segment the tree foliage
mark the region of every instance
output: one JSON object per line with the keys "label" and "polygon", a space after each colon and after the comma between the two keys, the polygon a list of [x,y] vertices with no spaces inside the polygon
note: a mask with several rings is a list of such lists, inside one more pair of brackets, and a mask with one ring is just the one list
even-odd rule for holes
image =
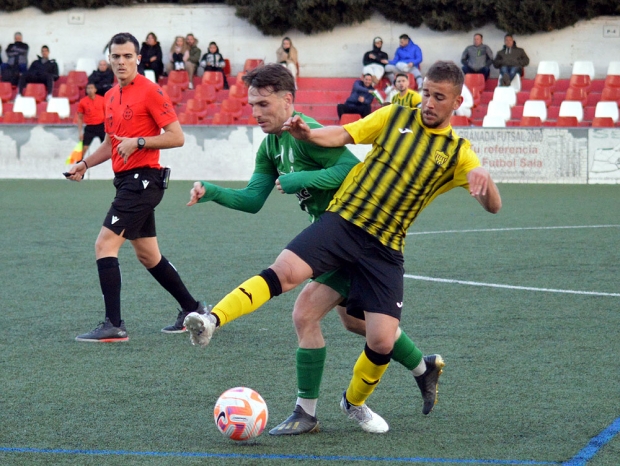
{"label": "tree foliage", "polygon": [[415,28],[424,24],[435,31],[468,31],[487,24],[494,24],[500,29],[520,34],[557,30],[573,25],[578,21],[590,19],[604,15],[620,15],[620,2],[616,0],[398,0],[290,0],[215,0],[208,2],[196,0],[46,0],[0,0],[0,11],[15,11],[31,6],[36,7],[46,13],[74,8],[99,8],[112,5],[127,6],[139,3],[147,4],[164,3],[185,4],[226,3],[235,7],[237,16],[246,20],[267,35],[281,35],[292,29],[310,34],[333,30],[336,26],[357,24],[367,20],[375,12],[394,22],[403,23]]}

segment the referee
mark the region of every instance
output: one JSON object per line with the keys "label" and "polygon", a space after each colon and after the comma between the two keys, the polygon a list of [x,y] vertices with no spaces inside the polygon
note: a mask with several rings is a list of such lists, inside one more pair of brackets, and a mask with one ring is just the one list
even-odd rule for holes
{"label": "referee", "polygon": [[97,90],[95,84],[89,83],[86,87],[86,96],[79,101],[77,112],[77,119],[79,138],[83,143],[81,160],[87,154],[88,148],[94,139],[98,138],[102,143],[105,138],[104,118],[105,120],[105,101],[103,97],[97,94]]}
{"label": "referee", "polygon": [[181,307],[176,323],[161,330],[166,333],[179,333],[184,331],[183,318],[192,311],[205,313],[204,306],[192,297],[174,267],[160,252],[157,242],[154,209],[162,200],[167,181],[159,162],[160,150],[184,145],[184,135],[169,98],[159,87],[137,72],[140,60],[138,40],[128,32],[114,35],[109,44],[109,61],[119,84],[105,94],[105,139],[95,152],[71,167],[67,175],[70,180],[80,181],[87,169],[111,159],[116,190],[116,195],[106,216],[95,245],[98,272],[105,305],[105,320],[92,331],[75,337],[77,341],[96,342],[117,342],[129,340],[120,308],[121,273],[117,254],[126,239],[130,240],[138,259],[152,275],[178,302]]}

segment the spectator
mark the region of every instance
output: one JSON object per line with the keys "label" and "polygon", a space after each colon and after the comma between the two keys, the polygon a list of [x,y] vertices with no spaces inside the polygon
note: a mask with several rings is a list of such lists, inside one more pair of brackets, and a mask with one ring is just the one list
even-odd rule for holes
{"label": "spectator", "polygon": [[176,36],[170,50],[169,57],[170,62],[167,64],[168,71],[177,70],[185,70],[185,63],[189,57],[189,49],[185,41],[185,38],[181,36]]}
{"label": "spectator", "polygon": [[186,37],[186,41],[187,47],[189,51],[189,56],[185,63],[185,66],[188,72],[189,82],[189,88],[192,89],[194,88],[193,83],[193,78],[199,63],[201,56],[201,49],[197,47],[198,41],[194,35],[190,33]]}
{"label": "spectator", "polygon": [[297,74],[298,70],[298,55],[297,50],[292,44],[292,40],[288,37],[284,37],[282,41],[281,46],[277,49],[276,54],[276,61],[289,69],[295,80],[296,81]]}
{"label": "spectator", "polygon": [[521,76],[523,73],[523,68],[529,64],[529,58],[523,49],[516,46],[516,41],[514,41],[512,34],[506,34],[504,40],[504,47],[497,54],[494,60],[493,65],[500,70],[500,85],[508,87],[518,72]]}
{"label": "spectator", "polygon": [[140,74],[144,74],[144,71],[148,69],[152,70],[155,74],[155,81],[158,82],[160,76],[164,74],[163,55],[161,47],[156,35],[152,32],[147,35],[145,43],[143,42],[140,50],[141,60],[139,64],[139,70]]}
{"label": "spectator", "polygon": [[[423,59],[422,52],[419,46],[412,42],[407,34],[402,34],[399,38],[399,46],[396,51],[393,59],[385,66],[385,71],[392,84],[394,80],[394,74],[398,72],[412,73],[415,77],[418,90],[422,89],[423,79],[419,67]],[[391,86],[386,90],[386,94],[391,91]]]}
{"label": "spectator", "polygon": [[409,88],[409,75],[406,73],[398,73],[396,76],[394,86],[398,92],[392,96],[391,103],[403,106],[403,107],[416,108],[420,107],[422,100],[421,95]]}
{"label": "spectator", "polygon": [[22,95],[24,87],[29,83],[42,83],[46,85],[47,91],[47,101],[52,97],[54,83],[59,77],[59,73],[57,64],[55,60],[49,58],[49,48],[44,44],[41,49],[41,56],[38,56],[37,60],[33,61],[27,72],[21,75],[19,79],[18,94]]}
{"label": "spectator", "polygon": [[473,40],[473,45],[468,46],[464,51],[461,58],[463,74],[478,73],[484,74],[485,80],[489,78],[490,68],[493,62],[493,53],[488,45],[483,44],[483,35],[479,33],[475,33]]}
{"label": "spectator", "polygon": [[21,74],[26,72],[28,68],[28,58],[29,46],[22,42],[22,35],[19,31],[14,34],[14,43],[10,44],[6,49],[7,63],[2,64],[2,80],[17,85],[20,75]]}
{"label": "spectator", "polygon": [[363,69],[362,71],[363,75],[370,74],[372,77],[373,85],[377,85],[385,73],[385,65],[388,64],[388,54],[382,51],[381,49],[383,42],[381,37],[375,37],[373,41],[373,46],[372,50],[365,53],[363,59]]}
{"label": "spectator", "polygon": [[359,114],[363,118],[371,113],[371,104],[374,97],[374,88],[372,84],[372,75],[366,74],[362,79],[355,81],[351,94],[347,99],[344,104],[338,104],[337,109],[339,119],[344,114]]}
{"label": "spectator", "polygon": [[86,96],[80,100],[77,110],[77,120],[79,139],[83,142],[82,149],[82,156],[80,160],[83,160],[92,141],[96,138],[103,142],[105,138],[105,130],[104,126],[105,116],[105,100],[102,96],[98,95],[98,90],[94,83],[89,82],[86,87]]}
{"label": "spectator", "polygon": [[104,96],[107,91],[114,85],[114,75],[111,69],[110,69],[106,60],[103,59],[98,62],[98,69],[92,72],[88,79],[88,83],[94,85],[96,90],[96,95]]}
{"label": "spectator", "polygon": [[208,52],[203,55],[200,61],[197,73],[199,76],[203,76],[204,71],[214,71],[222,73],[224,80],[224,89],[229,89],[229,87],[226,74],[224,69],[226,64],[225,60],[219,51],[218,45],[214,42],[210,42],[208,48]]}

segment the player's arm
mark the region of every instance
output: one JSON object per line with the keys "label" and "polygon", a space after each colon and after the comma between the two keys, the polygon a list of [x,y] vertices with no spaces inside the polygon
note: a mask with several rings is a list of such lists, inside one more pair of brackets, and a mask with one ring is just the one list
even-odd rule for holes
{"label": "player's arm", "polygon": [[498,213],[502,206],[501,197],[498,189],[487,170],[481,167],[477,167],[467,173],[467,182],[468,180],[470,194],[480,203],[485,210],[491,213]]}
{"label": "player's arm", "polygon": [[261,173],[254,173],[245,188],[239,189],[224,188],[204,181],[200,182],[195,182],[194,186],[190,192],[190,200],[187,205],[190,206],[200,202],[204,202],[213,201],[225,207],[249,213],[257,213],[261,209],[269,195],[273,189],[275,180],[274,176]]}
{"label": "player's arm", "polygon": [[97,150],[87,157],[70,167],[68,171],[69,175],[67,178],[76,181],[80,181],[83,177],[88,168],[91,168],[104,162],[110,159],[112,155],[112,144],[109,135],[106,135],[105,139],[97,149]]}
{"label": "player's arm", "polygon": [[77,116],[77,124],[78,128],[79,140],[82,141],[83,139],[83,113],[79,113],[78,111]]}
{"label": "player's arm", "polygon": [[297,139],[307,141],[322,147],[338,147],[354,143],[353,139],[345,129],[341,126],[330,126],[312,129],[308,125],[298,114],[287,120],[282,127],[282,131],[289,131],[293,137]]}

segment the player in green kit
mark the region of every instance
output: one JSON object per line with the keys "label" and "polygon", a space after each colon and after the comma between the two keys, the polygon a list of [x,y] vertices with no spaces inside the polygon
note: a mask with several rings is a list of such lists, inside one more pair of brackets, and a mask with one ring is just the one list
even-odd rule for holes
{"label": "player in green kit", "polygon": [[[224,188],[202,181],[194,184],[188,205],[212,201],[229,208],[252,213],[259,212],[275,185],[281,193],[296,194],[303,210],[309,213],[312,221],[322,215],[349,172],[359,161],[346,147],[322,148],[310,143],[294,139],[288,132],[281,132],[282,124],[296,114],[312,128],[321,128],[320,124],[311,118],[294,111],[295,82],[291,74],[278,63],[257,68],[244,76],[244,81],[249,87],[248,100],[253,109],[253,114],[262,130],[267,134],[256,155],[254,172],[247,186],[241,190]],[[344,271],[337,270],[320,276],[308,283],[297,298],[293,312],[293,319],[299,342],[296,358],[298,397],[293,414],[269,433],[273,435],[294,435],[318,431],[319,424],[315,414],[326,355],[326,349],[319,322],[335,306],[346,329],[365,336],[365,321],[347,314],[341,305],[348,295],[350,282]],[[424,398],[423,414],[428,414],[435,404],[437,383],[443,364],[440,355],[425,356],[399,327],[392,358],[412,371]]]}

